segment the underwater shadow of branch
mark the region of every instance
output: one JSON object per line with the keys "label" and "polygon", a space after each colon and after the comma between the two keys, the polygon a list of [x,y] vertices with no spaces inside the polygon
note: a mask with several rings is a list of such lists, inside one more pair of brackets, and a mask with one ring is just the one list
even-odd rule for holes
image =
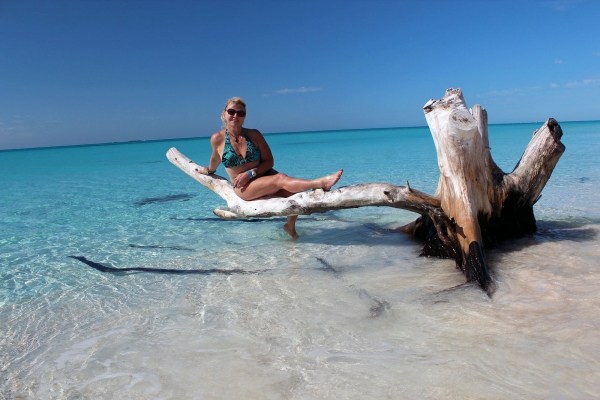
{"label": "underwater shadow of branch", "polygon": [[262,272],[269,271],[266,269],[264,270],[250,271],[239,269],[221,269],[217,268],[207,269],[185,270],[138,267],[124,268],[119,268],[109,267],[89,260],[82,256],[75,256],[71,255],[67,257],[78,260],[95,269],[101,272],[110,273],[142,272],[158,273],[165,274],[180,274],[178,275],[193,274],[207,275],[214,274],[230,275],[239,274],[256,274]]}

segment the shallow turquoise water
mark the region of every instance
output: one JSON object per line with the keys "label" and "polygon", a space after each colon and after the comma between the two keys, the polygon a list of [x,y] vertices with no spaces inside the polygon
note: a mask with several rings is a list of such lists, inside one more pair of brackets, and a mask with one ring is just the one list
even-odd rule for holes
{"label": "shallow turquoise water", "polygon": [[[535,209],[541,232],[488,254],[500,289],[492,301],[474,289],[441,296],[433,293],[465,281],[449,261],[417,258],[420,245],[385,228],[412,221],[416,215],[391,208],[360,208],[299,217],[299,239],[293,242],[281,230],[284,219],[221,221],[211,211],[225,202],[167,162],[165,152],[172,146],[202,165],[210,155],[208,138],[0,152],[1,187],[0,208],[0,317],[6,322],[0,329],[0,393],[6,397],[25,395],[37,398],[105,397],[160,398],[230,397],[267,398],[463,397],[468,396],[583,397],[600,396],[600,343],[595,334],[600,326],[599,300],[595,294],[600,278],[599,222],[600,122],[561,123],[567,148]],[[345,168],[339,186],[367,182],[386,182],[434,193],[439,175],[434,145],[428,128],[415,128],[319,132],[267,135],[279,171],[309,179]],[[495,162],[508,173],[516,164],[538,124],[490,125],[490,144]],[[256,273],[245,275],[168,275],[141,273],[110,275],[92,269],[68,255],[80,255],[109,266],[185,269],[237,268]]]}

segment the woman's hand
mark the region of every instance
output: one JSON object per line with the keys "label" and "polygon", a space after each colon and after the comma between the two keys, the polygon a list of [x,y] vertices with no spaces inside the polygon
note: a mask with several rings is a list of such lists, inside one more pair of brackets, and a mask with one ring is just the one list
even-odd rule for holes
{"label": "woman's hand", "polygon": [[235,178],[233,184],[234,184],[234,188],[241,188],[247,185],[250,181],[250,177],[246,171],[239,173]]}
{"label": "woman's hand", "polygon": [[208,168],[203,166],[199,166],[199,168],[196,168],[196,171],[201,174],[208,175],[207,173],[208,169]]}

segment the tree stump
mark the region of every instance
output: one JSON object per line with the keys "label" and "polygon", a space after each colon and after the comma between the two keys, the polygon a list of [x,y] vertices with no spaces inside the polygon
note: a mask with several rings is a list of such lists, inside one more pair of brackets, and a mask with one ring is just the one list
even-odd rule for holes
{"label": "tree stump", "polygon": [[440,176],[436,193],[432,196],[406,186],[398,186],[382,183],[371,183],[348,186],[327,192],[321,190],[299,193],[287,198],[267,198],[245,201],[236,196],[230,183],[219,175],[206,176],[197,172],[199,166],[172,147],[167,153],[168,159],[187,174],[219,195],[227,202],[227,207],[220,207],[214,210],[215,215],[225,219],[254,217],[258,218],[319,213],[330,210],[372,206],[387,206],[409,210],[421,215],[417,220],[401,228],[402,231],[425,242],[422,255],[453,259],[465,274],[467,282],[476,282],[491,296],[496,289],[490,274],[484,251],[486,247],[495,246],[502,240],[535,233],[537,229],[533,208],[565,148],[561,142],[562,130],[552,117],[535,133],[515,169],[509,174],[504,173],[491,158],[488,137],[487,113],[479,104],[468,110],[460,89],[448,89],[443,99],[427,101],[423,109],[436,146]]}

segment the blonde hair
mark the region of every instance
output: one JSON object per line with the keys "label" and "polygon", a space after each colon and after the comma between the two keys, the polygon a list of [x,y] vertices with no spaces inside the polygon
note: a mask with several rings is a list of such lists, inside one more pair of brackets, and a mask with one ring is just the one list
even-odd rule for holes
{"label": "blonde hair", "polygon": [[226,125],[226,119],[225,114],[230,104],[238,105],[242,105],[244,108],[245,111],[246,109],[246,105],[242,98],[240,97],[234,97],[229,99],[226,103],[222,113],[221,118],[224,128]]}

